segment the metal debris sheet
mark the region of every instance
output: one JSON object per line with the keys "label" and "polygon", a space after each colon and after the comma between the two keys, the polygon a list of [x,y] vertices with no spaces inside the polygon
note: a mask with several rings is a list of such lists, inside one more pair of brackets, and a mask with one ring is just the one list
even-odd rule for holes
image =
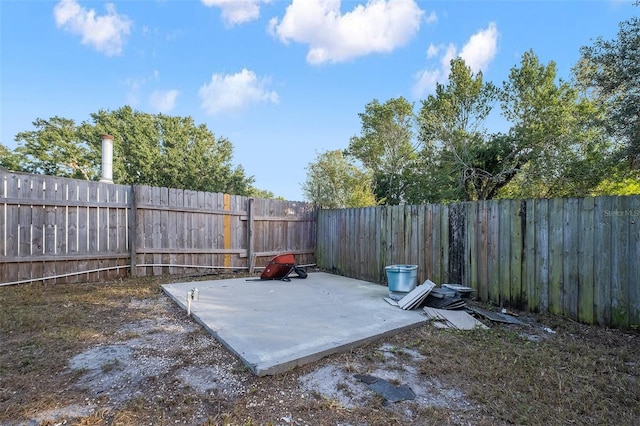
{"label": "metal debris sheet", "polygon": [[436,322],[434,323],[437,327],[446,328],[452,328],[462,330],[471,330],[477,327],[485,329],[488,327],[464,311],[460,310],[448,310],[425,307],[423,309],[426,316]]}
{"label": "metal debris sheet", "polygon": [[515,317],[510,315],[485,310],[478,307],[473,306],[469,306],[468,309],[490,320],[495,322],[499,322],[511,324],[522,324],[522,322]]}
{"label": "metal debris sheet", "polygon": [[373,376],[360,374],[356,374],[354,377],[367,385],[370,389],[384,397],[388,402],[397,402],[407,400],[412,400],[416,398],[416,396],[412,389],[407,385],[403,385],[395,386],[383,379]]}

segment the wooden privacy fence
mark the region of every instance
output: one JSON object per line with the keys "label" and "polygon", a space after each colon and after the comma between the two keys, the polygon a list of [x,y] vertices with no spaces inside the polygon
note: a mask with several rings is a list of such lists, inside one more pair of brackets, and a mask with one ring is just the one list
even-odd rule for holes
{"label": "wooden privacy fence", "polygon": [[562,315],[581,322],[622,327],[640,326],[640,196],[573,199],[499,200],[460,203],[447,205],[399,206],[341,210],[321,210],[318,215],[317,266],[348,276],[386,284],[385,266],[395,264],[418,264],[418,279],[420,283],[428,278],[437,283],[460,283],[474,288],[479,299],[499,305]]}
{"label": "wooden privacy fence", "polygon": [[141,276],[169,274],[204,273],[219,269],[252,271],[265,265],[271,257],[283,252],[295,253],[297,264],[315,264],[316,210],[308,203],[260,199],[222,194],[144,186],[130,186],[0,171],[1,184],[0,193],[0,285],[37,281],[54,282],[94,282],[128,275]]}
{"label": "wooden privacy fence", "polygon": [[136,236],[132,240],[135,244],[131,251],[136,261],[136,275],[181,274],[187,269],[203,270],[207,268],[241,270],[246,269],[253,273],[254,268],[264,266],[272,256],[285,252],[295,254],[297,264],[315,264],[315,232],[316,212],[311,204],[306,203],[250,198],[242,196],[143,186],[135,186],[133,214],[136,219]]}

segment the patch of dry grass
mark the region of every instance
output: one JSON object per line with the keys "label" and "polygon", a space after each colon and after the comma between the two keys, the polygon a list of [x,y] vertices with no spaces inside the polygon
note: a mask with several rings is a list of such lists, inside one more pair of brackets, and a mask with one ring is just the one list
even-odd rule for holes
{"label": "patch of dry grass", "polygon": [[[386,366],[379,342],[327,358],[314,365],[307,365],[278,376],[257,378],[236,365],[230,373],[242,378],[245,393],[229,399],[214,393],[203,394],[179,384],[170,372],[148,380],[146,394],[133,394],[125,402],[115,403],[106,397],[96,397],[97,407],[91,413],[74,419],[75,424],[87,425],[184,424],[236,425],[295,424],[362,424],[371,425],[408,424],[406,411],[410,411],[413,422],[425,424],[609,424],[632,425],[640,418],[640,335],[636,332],[625,332],[577,324],[557,317],[529,315],[528,319],[552,328],[555,334],[544,332],[541,327],[488,324],[490,329],[467,332],[444,330],[426,326],[386,339],[383,343],[394,348],[409,348],[425,357],[417,360],[397,352],[397,357],[414,365],[422,380],[436,380],[463,393],[471,404],[467,411],[424,405],[390,406],[380,397],[371,397],[364,406],[345,408],[336,401],[315,393],[305,394],[299,390],[298,377],[328,363],[338,363],[348,373],[354,364],[372,371]],[[31,284],[0,288],[0,424],[13,424],[36,418],[38,413],[73,404],[86,405],[87,395],[75,385],[82,372],[68,372],[68,360],[86,349],[123,339],[118,333],[124,325],[153,316],[150,310],[126,308],[132,300],[157,300],[162,297],[159,279],[140,279],[113,282],[97,285],[80,284],[58,285]],[[189,350],[171,354],[184,357],[180,367],[189,366]],[[106,363],[102,368],[105,374],[122,366]],[[190,321],[176,308],[175,316],[182,321]]]}
{"label": "patch of dry grass", "polygon": [[82,401],[82,395],[74,391],[71,386],[76,374],[63,374],[70,358],[86,348],[110,339],[120,323],[132,320],[136,312],[127,312],[124,308],[131,297],[147,297],[159,291],[157,283],[141,280],[135,285],[131,282],[114,282],[103,285],[88,285],[84,284],[60,285],[31,284],[0,288],[0,381],[0,420],[5,419],[19,418],[25,414],[55,408],[60,398]]}
{"label": "patch of dry grass", "polygon": [[[437,377],[444,382],[452,383],[480,406],[482,413],[508,424],[636,424],[640,416],[640,339],[639,335],[581,325],[555,318],[550,320],[560,325],[555,334],[531,336],[531,327],[494,325],[488,330],[458,331],[423,328],[412,334],[419,342],[406,342],[416,346],[429,359],[422,362],[420,372],[426,376]],[[532,337],[540,338],[535,342]]]}

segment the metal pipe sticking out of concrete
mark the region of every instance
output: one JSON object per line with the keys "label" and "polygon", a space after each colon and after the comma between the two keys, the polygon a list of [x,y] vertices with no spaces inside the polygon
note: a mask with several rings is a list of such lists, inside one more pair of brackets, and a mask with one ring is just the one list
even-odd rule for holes
{"label": "metal pipe sticking out of concrete", "polygon": [[189,317],[191,313],[191,304],[193,300],[198,300],[199,296],[199,292],[197,288],[192,288],[191,290],[187,292],[186,298],[187,304],[187,313]]}

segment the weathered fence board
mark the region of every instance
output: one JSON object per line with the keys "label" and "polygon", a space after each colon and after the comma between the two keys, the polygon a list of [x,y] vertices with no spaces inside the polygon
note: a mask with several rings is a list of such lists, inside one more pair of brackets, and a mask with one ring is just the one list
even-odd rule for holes
{"label": "weathered fence board", "polygon": [[[475,246],[478,259],[477,263],[478,273],[478,281],[466,281],[469,282],[475,282],[477,286],[476,290],[479,296],[483,300],[489,300],[489,271],[488,267],[489,245],[488,233],[489,233],[490,210],[486,201],[481,201],[478,206],[479,217],[477,222],[469,222],[467,229],[467,233],[472,239],[470,243]],[[479,223],[479,233],[474,233],[470,230],[477,228]]]}
{"label": "weathered fence board", "polygon": [[564,227],[563,244],[564,248],[562,256],[563,262],[562,294],[563,298],[563,312],[565,316],[572,318],[578,318],[578,287],[579,283],[578,270],[578,266],[580,259],[578,255],[579,226],[582,214],[578,207],[578,199],[570,198],[565,200],[563,213],[564,217]]}
{"label": "weathered fence board", "polygon": [[514,199],[511,203],[512,210],[511,235],[511,281],[510,285],[511,289],[511,305],[521,309],[525,309],[527,304],[527,296],[525,291],[526,285],[526,281],[522,271],[525,269],[525,259],[524,255],[525,249],[524,245],[526,213],[526,203]]}
{"label": "weathered fence board", "polygon": [[611,269],[611,256],[612,232],[611,221],[607,213],[611,211],[611,205],[612,197],[600,197],[595,200],[594,219],[597,223],[597,231],[595,237],[595,245],[598,249],[599,255],[594,264],[595,274],[594,284],[596,287],[594,294],[597,319],[599,324],[604,325],[608,322],[611,317],[611,280],[612,276]]}
{"label": "weathered fence board", "polygon": [[523,284],[522,282],[523,293],[526,297],[526,309],[530,311],[535,311],[538,307],[540,293],[537,284],[536,257],[535,246],[536,230],[537,232],[535,219],[536,215],[535,203],[525,203],[524,213],[524,230],[523,269],[522,274]]}
{"label": "weathered fence board", "polygon": [[479,282],[482,280],[481,273],[478,263],[480,257],[478,253],[480,239],[482,238],[477,234],[482,231],[480,226],[475,226],[475,224],[480,223],[479,213],[480,203],[468,207],[465,217],[465,256],[464,261],[469,267],[464,273],[461,282]]}
{"label": "weathered fence board", "polygon": [[628,263],[630,271],[629,275],[630,290],[629,294],[630,306],[629,325],[640,325],[640,203],[637,199],[629,198],[628,200],[629,204],[628,208],[630,225]]}
{"label": "weathered fence board", "polygon": [[580,322],[587,323],[592,323],[594,320],[594,260],[595,244],[594,221],[594,198],[588,197],[580,200],[578,210],[581,212],[580,217],[578,237],[578,262],[577,299],[578,309],[577,318]]}
{"label": "weathered fence board", "polygon": [[[611,312],[612,322],[623,326],[628,325],[630,303],[629,298],[630,280],[630,262],[623,261],[629,254],[629,239],[631,219],[623,214],[630,210],[626,202],[628,198],[621,198],[617,197],[613,199],[612,211],[617,213],[611,215],[613,240],[612,249],[611,303]],[[617,216],[620,211],[623,215]]]}
{"label": "weathered fence board", "polygon": [[500,216],[497,238],[498,253],[499,263],[498,267],[499,271],[498,278],[499,283],[498,288],[498,300],[500,306],[507,306],[512,301],[510,279],[511,271],[511,244],[512,238],[503,238],[507,235],[510,235],[512,218],[511,216],[512,212],[510,200],[499,200],[499,218]]}

